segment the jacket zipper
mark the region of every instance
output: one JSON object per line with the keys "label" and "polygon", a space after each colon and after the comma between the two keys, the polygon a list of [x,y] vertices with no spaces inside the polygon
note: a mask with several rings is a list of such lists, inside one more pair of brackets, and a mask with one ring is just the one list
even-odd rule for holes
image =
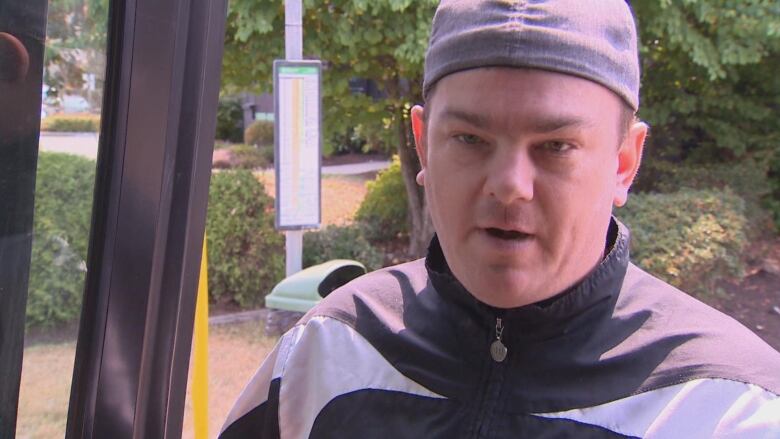
{"label": "jacket zipper", "polygon": [[504,361],[507,355],[508,351],[506,347],[502,342],[503,326],[502,319],[497,317],[495,333],[497,339],[491,343],[490,348],[490,353],[493,360],[500,363]]}
{"label": "jacket zipper", "polygon": [[487,379],[487,385],[482,395],[480,406],[479,406],[474,438],[489,437],[489,427],[493,416],[493,412],[498,403],[498,397],[503,384],[504,372],[507,364],[506,359],[508,351],[502,340],[502,336],[504,328],[502,318],[496,317],[495,338],[489,346],[490,356],[490,369]]}

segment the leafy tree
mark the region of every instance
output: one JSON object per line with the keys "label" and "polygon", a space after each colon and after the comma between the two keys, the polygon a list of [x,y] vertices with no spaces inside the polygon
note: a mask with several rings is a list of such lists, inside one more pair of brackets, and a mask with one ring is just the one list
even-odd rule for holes
{"label": "leafy tree", "polygon": [[643,0],[633,2],[640,28],[642,69],[643,73],[642,116],[654,126],[653,145],[669,145],[680,151],[670,151],[685,158],[694,155],[724,154],[730,158],[761,150],[780,141],[780,122],[774,114],[780,103],[780,82],[777,75],[780,63],[780,2],[761,0],[716,1],[702,0],[673,1],[667,0]]}
{"label": "leafy tree", "polygon": [[[323,100],[325,139],[331,139],[352,129],[371,142],[385,145],[389,149],[397,149],[402,165],[410,215],[410,253],[422,255],[432,232],[432,225],[428,216],[422,190],[413,180],[419,168],[409,127],[408,112],[412,103],[421,101],[423,61],[432,17],[438,2],[434,0],[304,0],[304,56],[324,60]],[[232,0],[230,4],[223,69],[223,80],[226,88],[233,91],[251,89],[257,92],[270,92],[272,85],[272,61],[284,57],[284,6],[282,1],[260,0]],[[372,79],[383,93],[380,98],[350,92],[350,81],[355,78]]]}
{"label": "leafy tree", "polygon": [[[98,90],[104,78],[108,12],[108,0],[51,0],[48,7],[47,18],[47,36],[45,58],[45,83],[51,86],[50,93],[53,97],[59,97],[63,91],[70,92],[83,89],[83,73],[95,74]],[[93,96],[86,96],[95,104],[99,104],[100,92]]]}
{"label": "leafy tree", "polygon": [[[759,165],[754,171],[770,175],[775,188],[780,187],[780,119],[776,116],[780,107],[780,32],[780,0],[688,0],[682,1],[660,0],[636,0],[633,4],[640,31],[643,80],[641,117],[649,122],[652,128],[647,149],[650,156],[676,162],[703,163],[728,163],[738,160],[752,159]],[[771,200],[780,198],[780,189],[766,197],[771,209]],[[780,220],[780,208],[775,202],[776,214]]]}
{"label": "leafy tree", "polygon": [[[637,18],[641,40],[640,55],[643,63],[642,118],[651,123],[652,132],[647,151],[652,158],[699,163],[751,159],[762,166],[757,172],[768,172],[774,179],[775,197],[780,195],[780,120],[774,115],[780,105],[780,19],[780,2],[776,0],[635,0],[632,4]],[[422,64],[437,0],[304,0],[304,55],[324,60],[326,67],[323,82],[326,140],[352,129],[371,142],[398,148],[410,212],[410,252],[421,255],[432,230],[422,191],[413,180],[419,168],[408,126],[408,108],[421,100]],[[230,4],[223,76],[225,88],[271,92],[272,60],[283,57],[284,9],[282,1],[258,0],[232,0]],[[372,79],[385,94],[376,98],[350,92],[349,80],[355,78]]]}

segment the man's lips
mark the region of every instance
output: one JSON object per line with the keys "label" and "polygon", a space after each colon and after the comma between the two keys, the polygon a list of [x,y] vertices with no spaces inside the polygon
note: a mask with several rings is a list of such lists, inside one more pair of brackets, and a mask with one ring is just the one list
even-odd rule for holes
{"label": "man's lips", "polygon": [[531,237],[531,234],[527,233],[523,231],[512,229],[507,229],[496,227],[487,227],[483,229],[489,236],[500,239],[505,240],[523,240]]}

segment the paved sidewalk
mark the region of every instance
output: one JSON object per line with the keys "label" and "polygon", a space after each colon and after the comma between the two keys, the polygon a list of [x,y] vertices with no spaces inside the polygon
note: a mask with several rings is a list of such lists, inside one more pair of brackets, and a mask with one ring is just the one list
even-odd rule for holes
{"label": "paved sidewalk", "polygon": [[98,142],[98,133],[57,133],[41,132],[40,138],[39,149],[43,151],[60,152],[78,155],[95,160],[97,156]]}
{"label": "paved sidewalk", "polygon": [[208,322],[211,325],[233,324],[247,321],[260,320],[265,320],[269,312],[267,308],[226,314],[209,317]]}
{"label": "paved sidewalk", "polygon": [[390,166],[390,161],[371,161],[362,163],[328,166],[322,166],[322,174],[335,175],[353,175],[382,170]]}
{"label": "paved sidewalk", "polygon": [[[70,153],[92,159],[96,159],[98,146],[98,133],[57,133],[41,132],[39,150],[46,151]],[[390,165],[390,161],[370,161],[360,163],[329,166],[322,166],[322,175],[350,175],[359,174],[381,170],[386,168]]]}

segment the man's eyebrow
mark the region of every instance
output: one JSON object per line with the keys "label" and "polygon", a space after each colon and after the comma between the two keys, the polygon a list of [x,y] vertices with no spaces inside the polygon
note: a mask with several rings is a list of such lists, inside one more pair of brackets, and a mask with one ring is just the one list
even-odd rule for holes
{"label": "man's eyebrow", "polygon": [[530,122],[530,128],[533,132],[542,133],[550,133],[565,128],[578,128],[591,126],[592,122],[582,118],[575,116],[561,115],[563,116],[547,117],[538,119]]}
{"label": "man's eyebrow", "polygon": [[489,119],[482,114],[470,112],[455,108],[445,108],[441,115],[441,119],[457,119],[479,128],[488,128],[490,124]]}
{"label": "man's eyebrow", "polygon": [[[531,131],[538,133],[550,133],[565,128],[578,128],[591,126],[592,122],[577,116],[569,115],[542,117],[535,120],[526,121]],[[442,119],[457,119],[479,128],[490,128],[491,124],[490,118],[482,114],[470,112],[455,108],[445,108],[442,113]]]}

